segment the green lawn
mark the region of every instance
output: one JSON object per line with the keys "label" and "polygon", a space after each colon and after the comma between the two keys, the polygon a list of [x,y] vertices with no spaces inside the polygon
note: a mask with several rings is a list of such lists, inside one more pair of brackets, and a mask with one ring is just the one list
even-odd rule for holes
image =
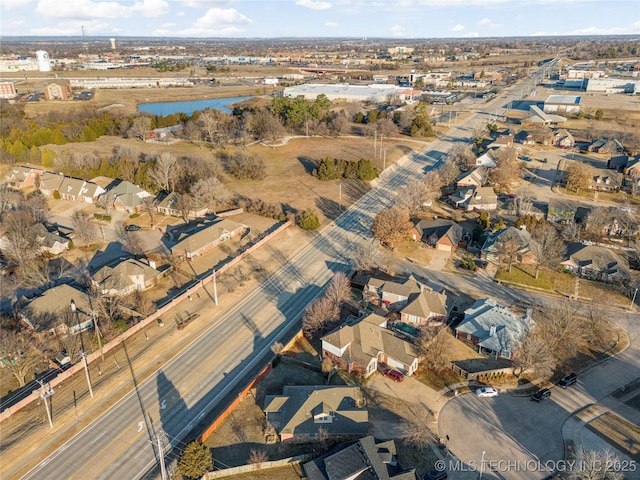
{"label": "green lawn", "polygon": [[566,273],[553,271],[548,269],[540,268],[537,280],[535,277],[535,270],[533,266],[513,265],[510,273],[499,268],[495,276],[496,279],[548,290],[556,290],[565,293],[571,294],[574,292],[575,278],[573,275]]}

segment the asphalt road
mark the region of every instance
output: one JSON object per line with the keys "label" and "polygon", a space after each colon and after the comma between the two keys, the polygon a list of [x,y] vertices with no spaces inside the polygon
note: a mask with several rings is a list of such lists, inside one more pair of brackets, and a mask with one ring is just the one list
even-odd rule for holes
{"label": "asphalt road", "polygon": [[[307,304],[317,296],[335,271],[343,271],[349,268],[349,254],[354,244],[370,241],[370,227],[373,217],[382,210],[391,206],[398,191],[416,177],[420,177],[443,157],[455,143],[470,138],[474,129],[487,123],[486,114],[472,115],[467,121],[427,148],[428,154],[414,154],[383,173],[373,189],[339,218],[332,227],[328,228],[286,266],[272,276],[227,315],[214,322],[215,310],[200,310],[200,314],[212,320],[212,326],[153,377],[139,385],[123,399],[27,474],[24,479],[138,479],[157,464],[159,455],[154,444],[158,435],[166,451],[181,444],[181,439],[244,375],[282,334],[299,320]],[[487,111],[504,110],[512,98],[517,99],[521,91],[511,88],[506,97],[487,103]],[[523,81],[533,84],[534,80],[529,78]]]}

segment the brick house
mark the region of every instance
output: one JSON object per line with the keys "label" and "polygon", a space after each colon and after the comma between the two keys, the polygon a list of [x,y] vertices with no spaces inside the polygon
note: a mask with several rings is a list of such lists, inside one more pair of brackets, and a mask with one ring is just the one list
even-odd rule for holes
{"label": "brick house", "polygon": [[219,245],[219,244],[227,241],[233,237],[238,235],[248,228],[247,226],[225,218],[212,223],[208,223],[194,231],[185,233],[179,237],[178,241],[171,249],[172,254],[176,256],[183,256],[188,259],[202,255]]}
{"label": "brick house", "polygon": [[455,250],[462,239],[464,233],[462,227],[454,221],[443,219],[436,219],[432,220],[421,220],[415,224],[416,231],[413,235],[414,242],[419,240],[429,247],[444,251],[451,252]]}

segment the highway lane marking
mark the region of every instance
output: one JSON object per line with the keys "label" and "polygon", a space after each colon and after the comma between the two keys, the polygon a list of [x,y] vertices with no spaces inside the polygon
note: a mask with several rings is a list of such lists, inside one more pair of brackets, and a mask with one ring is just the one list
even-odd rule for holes
{"label": "highway lane marking", "polygon": [[92,445],[96,443],[100,438],[106,434],[106,431],[103,432],[94,439],[90,444]]}

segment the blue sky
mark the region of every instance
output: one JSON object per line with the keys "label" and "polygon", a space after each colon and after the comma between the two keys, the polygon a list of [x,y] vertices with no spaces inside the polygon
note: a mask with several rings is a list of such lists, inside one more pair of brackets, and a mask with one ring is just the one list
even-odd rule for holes
{"label": "blue sky", "polygon": [[79,36],[83,25],[87,36],[236,37],[246,38],[269,37],[360,37],[411,38],[488,37],[513,36],[640,34],[640,0],[635,0],[0,0],[0,31],[2,35],[49,36],[67,35]]}

